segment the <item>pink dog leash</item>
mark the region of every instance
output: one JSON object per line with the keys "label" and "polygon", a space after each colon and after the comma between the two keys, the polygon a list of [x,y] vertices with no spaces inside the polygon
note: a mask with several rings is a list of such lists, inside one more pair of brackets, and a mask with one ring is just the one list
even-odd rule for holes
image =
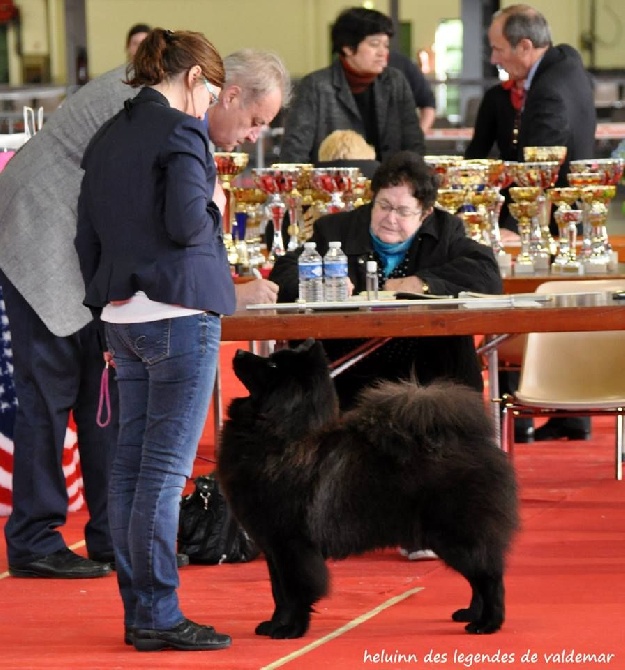
{"label": "pink dog leash", "polygon": [[[111,418],[110,391],[109,390],[109,374],[108,372],[109,364],[107,360],[101,376],[99,401],[96,418],[96,422],[99,427],[103,428],[109,425]],[[106,405],[106,419],[103,419],[103,406]]]}

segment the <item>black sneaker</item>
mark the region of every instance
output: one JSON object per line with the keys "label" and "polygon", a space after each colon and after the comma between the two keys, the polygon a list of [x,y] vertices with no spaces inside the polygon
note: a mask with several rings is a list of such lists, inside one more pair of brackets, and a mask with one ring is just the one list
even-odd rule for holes
{"label": "black sneaker", "polygon": [[179,625],[167,630],[160,630],[135,628],[132,641],[137,651],[155,651],[169,649],[188,651],[203,650],[215,650],[228,648],[231,644],[231,639],[228,635],[217,633],[213,627],[198,624],[185,618]]}

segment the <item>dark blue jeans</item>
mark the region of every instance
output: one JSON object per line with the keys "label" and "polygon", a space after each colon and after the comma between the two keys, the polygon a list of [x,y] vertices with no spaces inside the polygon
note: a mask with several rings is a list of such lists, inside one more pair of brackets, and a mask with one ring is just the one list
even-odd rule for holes
{"label": "dark blue jeans", "polygon": [[168,629],[183,621],[176,591],[179,583],[176,559],[176,550],[179,508],[183,487],[191,474],[198,443],[206,418],[213,388],[219,349],[221,326],[219,316],[202,314],[146,323],[106,325],[109,349],[114,356],[120,400],[120,427],[117,452],[110,477],[109,498],[109,516],[116,560],[118,582],[124,606],[125,625],[139,628]]}

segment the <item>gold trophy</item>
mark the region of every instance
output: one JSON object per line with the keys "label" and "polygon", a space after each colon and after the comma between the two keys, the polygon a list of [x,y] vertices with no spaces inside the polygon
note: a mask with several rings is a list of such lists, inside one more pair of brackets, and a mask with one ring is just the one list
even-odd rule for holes
{"label": "gold trophy", "polygon": [[567,146],[527,146],[523,148],[524,160],[530,162],[546,162],[556,161],[561,166],[566,158],[567,152]]}
{"label": "gold trophy", "polygon": [[[569,180],[578,181],[580,186],[589,187],[600,185],[616,187],[622,178],[625,166],[625,161],[621,158],[612,158],[580,160],[571,162]],[[583,244],[584,258],[589,258],[593,253],[592,225],[590,219],[590,211],[585,203],[583,208],[587,215],[584,222],[584,230],[585,234]],[[606,222],[603,223],[602,239],[605,252],[608,258],[608,270],[616,270],[618,266],[618,253],[613,251],[608,239]],[[608,207],[613,196],[610,191],[598,193],[598,202],[602,202]],[[595,175],[594,179],[591,175]]]}
{"label": "gold trophy", "polygon": [[223,218],[224,226],[224,233],[230,233],[234,219],[235,207],[236,205],[232,188],[232,182],[234,178],[243,172],[247,166],[249,161],[249,155],[241,152],[216,152],[213,154],[218,175],[226,196],[226,207]]}
{"label": "gold trophy", "polygon": [[537,187],[541,190],[536,199],[538,207],[537,220],[537,229],[532,231],[532,239],[529,251],[536,257],[535,265],[537,270],[548,272],[550,257],[556,254],[557,246],[551,234],[549,227],[550,222],[551,204],[544,195],[544,190],[554,185],[557,179],[560,165],[557,161],[535,161],[531,162],[518,163],[515,168],[515,181],[518,186]]}
{"label": "gold trophy", "polygon": [[463,162],[463,156],[459,155],[426,155],[424,158],[425,163],[437,174],[440,188],[449,188],[449,182],[447,176],[448,172],[448,168],[459,164]]}
{"label": "gold trophy", "polygon": [[440,188],[438,190],[436,202],[437,206],[451,214],[455,215],[460,207],[464,204],[466,199],[464,190],[456,188]]}
{"label": "gold trophy", "polygon": [[539,208],[537,200],[543,190],[537,186],[518,186],[510,188],[510,195],[513,201],[509,206],[510,214],[517,219],[521,242],[521,249],[515,260],[514,271],[515,275],[535,274],[534,256],[530,253],[530,238],[533,218],[537,217]]}
{"label": "gold trophy", "polygon": [[585,256],[584,261],[585,272],[589,274],[601,274],[607,272],[610,259],[607,236],[607,229],[606,225],[608,214],[608,204],[614,198],[616,191],[616,185],[606,184],[604,185],[590,185],[581,187],[581,199],[585,206],[584,210],[590,231],[590,253]]}
{"label": "gold trophy", "polygon": [[547,191],[547,196],[556,208],[554,215],[559,231],[559,241],[558,252],[551,267],[551,273],[556,274],[583,274],[583,266],[576,257],[577,226],[582,220],[582,210],[572,210],[571,205],[580,199],[581,193],[579,188],[567,187],[552,188]]}

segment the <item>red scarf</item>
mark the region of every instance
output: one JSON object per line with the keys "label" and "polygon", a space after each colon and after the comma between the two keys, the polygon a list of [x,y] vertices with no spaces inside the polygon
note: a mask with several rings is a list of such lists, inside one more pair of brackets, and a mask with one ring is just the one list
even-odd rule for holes
{"label": "red scarf", "polygon": [[504,89],[510,91],[510,95],[511,101],[513,107],[516,111],[520,111],[523,106],[526,92],[524,87],[519,88],[515,80],[510,79],[502,82],[501,84]]}
{"label": "red scarf", "polygon": [[349,86],[352,93],[356,94],[361,93],[376,79],[378,75],[369,73],[366,74],[357,72],[349,67],[344,57],[340,56],[340,62],[342,66]]}

